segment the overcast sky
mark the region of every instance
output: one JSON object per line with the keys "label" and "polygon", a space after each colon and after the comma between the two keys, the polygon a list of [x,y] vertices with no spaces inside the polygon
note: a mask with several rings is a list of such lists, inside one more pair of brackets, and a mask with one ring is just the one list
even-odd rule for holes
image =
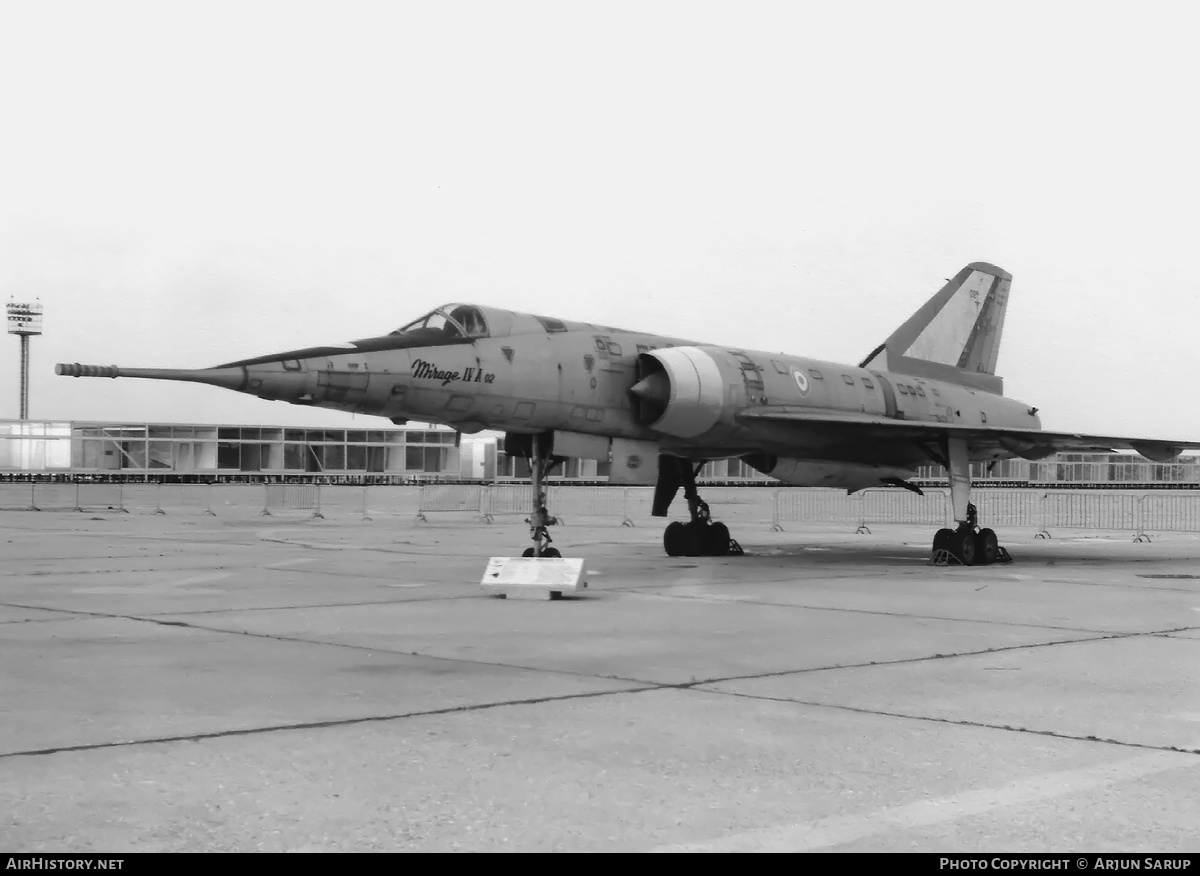
{"label": "overcast sky", "polygon": [[[989,260],[1015,275],[998,367],[1009,395],[1040,406],[1045,428],[1200,440],[1200,281],[1191,263],[1200,235],[1200,141],[1195,4],[746,2],[285,2],[0,2],[0,299],[42,300],[46,335],[33,341],[32,418],[346,426],[384,421],[286,405],[203,386],[55,377],[55,361],[182,368],[384,333],[447,301],[470,301],[714,342],[856,363],[967,262]],[[17,339],[5,336],[0,360],[0,418],[18,416]]]}

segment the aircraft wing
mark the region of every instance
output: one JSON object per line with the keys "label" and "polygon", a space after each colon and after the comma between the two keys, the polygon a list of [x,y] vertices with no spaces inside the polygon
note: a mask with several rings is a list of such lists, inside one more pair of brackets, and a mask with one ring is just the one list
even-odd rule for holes
{"label": "aircraft wing", "polygon": [[1108,452],[1130,448],[1147,459],[1162,463],[1172,461],[1185,450],[1200,450],[1200,441],[1183,441],[1091,435],[1069,432],[1055,432],[925,421],[899,420],[862,414],[814,411],[810,408],[794,406],[764,406],[739,412],[736,418],[747,425],[769,425],[777,435],[795,429],[798,444],[809,444],[814,437],[835,441],[924,444],[929,443],[936,447],[941,438],[952,435],[966,438],[973,452],[1002,450],[1026,459],[1039,459],[1061,452]]}

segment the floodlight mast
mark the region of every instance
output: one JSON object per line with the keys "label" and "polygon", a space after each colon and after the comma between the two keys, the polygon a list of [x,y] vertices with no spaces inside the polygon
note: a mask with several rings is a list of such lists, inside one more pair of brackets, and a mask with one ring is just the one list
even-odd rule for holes
{"label": "floodlight mast", "polygon": [[20,339],[20,395],[19,418],[22,422],[29,418],[29,389],[30,337],[42,334],[43,308],[40,302],[30,303],[20,303],[10,300],[6,307],[8,333],[17,335]]}

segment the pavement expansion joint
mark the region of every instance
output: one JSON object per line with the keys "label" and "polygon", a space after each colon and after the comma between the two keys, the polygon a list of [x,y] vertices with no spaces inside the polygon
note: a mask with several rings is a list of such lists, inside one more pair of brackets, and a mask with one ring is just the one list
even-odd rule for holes
{"label": "pavement expansion joint", "polygon": [[400,657],[415,657],[428,660],[501,669],[508,669],[572,677],[626,682],[639,685],[639,689],[651,689],[671,686],[640,679],[539,666],[447,656],[334,641],[243,630],[236,630],[181,621],[166,621],[151,617],[113,614],[100,616],[115,619],[122,619],[227,635],[248,637],[266,640],[344,649]]}
{"label": "pavement expansion joint", "polygon": [[[56,614],[69,615],[81,620],[97,618],[94,613],[73,609],[51,608],[4,602],[0,602],[0,607],[11,608],[23,610],[50,612]],[[35,623],[60,622],[65,618],[59,617],[50,617],[46,618],[28,618],[5,621],[0,621],[0,624],[20,624]],[[108,617],[101,614],[99,617]]]}
{"label": "pavement expansion joint", "polygon": [[179,610],[143,613],[137,616],[120,616],[132,619],[152,619],[159,615],[176,616],[197,616],[277,611],[301,611],[313,609],[398,605],[492,598],[487,594],[472,594],[463,594],[407,597],[403,598],[367,600],[351,602],[319,603],[257,606],[230,608]]}
{"label": "pavement expansion joint", "polygon": [[1016,651],[1033,650],[1050,647],[1146,637],[1162,637],[1170,634],[1191,631],[1196,627],[1180,627],[1154,631],[1105,634],[1078,638],[1000,646],[981,649],[904,658],[791,669],[713,678],[690,683],[686,686],[712,684],[735,681],[745,681],[838,670],[903,665]]}
{"label": "pavement expansion joint", "polygon": [[1191,748],[1162,744],[1145,743],[1086,734],[1075,734],[1051,730],[1016,726],[991,722],[948,718],[899,712],[827,702],[804,700],[796,698],[703,688],[707,692],[738,698],[793,704],[817,708],[823,708],[881,717],[895,718],[970,728],[987,729],[1052,738],[1158,751],[1200,755],[1200,748]]}
{"label": "pavement expansion joint", "polygon": [[657,684],[604,691],[592,691],[541,697],[521,698],[391,714],[365,716],[214,731],[203,733],[153,737],[9,752],[0,752],[0,760],[12,758],[50,755],[54,754],[183,742],[199,742],[207,740],[258,735],[278,732],[336,728],[356,725],[388,722],[423,717],[475,712],[510,706],[525,706],[604,697],[659,689]]}

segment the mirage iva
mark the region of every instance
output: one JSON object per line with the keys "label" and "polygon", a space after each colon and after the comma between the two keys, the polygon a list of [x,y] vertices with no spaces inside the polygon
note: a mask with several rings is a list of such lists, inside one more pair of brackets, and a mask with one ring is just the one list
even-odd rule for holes
{"label": "mirage iva", "polygon": [[948,470],[956,530],[941,529],[932,547],[968,565],[1007,559],[992,529],[979,529],[970,496],[970,464],[1016,457],[1039,459],[1061,451],[1097,451],[1129,447],[1153,461],[1166,462],[1200,443],[1045,432],[1035,407],[1006,397],[995,371],[1012,275],[982,262],[968,265],[857,366],[676,339],[657,335],[467,304],[446,305],[386,335],[341,344],[277,353],[200,370],[144,369],[58,364],[55,373],[68,376],[135,377],[205,383],[276,400],[386,417],[398,424],[411,419],[446,424],[462,432],[504,430],[506,452],[531,459],[534,487],[529,556],[555,557],[546,528],[552,519],[540,498],[542,479],[565,457],[610,461],[610,483],[655,485],[652,515],[663,517],[682,486],[691,520],[667,525],[663,542],[668,555],[721,555],[741,549],[697,494],[695,476],[705,461],[736,457],[787,484],[857,490],[886,483],[920,491],[908,482],[919,466],[936,462]]}

